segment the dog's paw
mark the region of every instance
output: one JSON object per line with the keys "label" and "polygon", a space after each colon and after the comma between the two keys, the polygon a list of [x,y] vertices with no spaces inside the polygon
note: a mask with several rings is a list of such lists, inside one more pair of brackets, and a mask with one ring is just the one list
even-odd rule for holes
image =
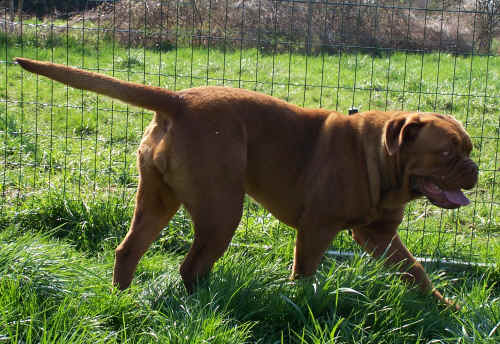
{"label": "dog's paw", "polygon": [[444,298],[442,302],[446,309],[447,310],[455,311],[458,312],[462,310],[462,308],[455,300],[451,300],[448,298]]}

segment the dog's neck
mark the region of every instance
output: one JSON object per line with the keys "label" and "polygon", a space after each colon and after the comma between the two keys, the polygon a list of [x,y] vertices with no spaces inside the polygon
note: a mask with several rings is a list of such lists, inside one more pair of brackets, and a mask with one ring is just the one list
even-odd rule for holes
{"label": "dog's neck", "polygon": [[384,147],[381,148],[380,155],[381,163],[386,167],[381,176],[381,195],[379,207],[385,209],[401,208],[401,205],[411,201],[408,198],[409,181],[404,178],[405,172],[400,160],[400,154],[389,155]]}
{"label": "dog's neck", "polygon": [[[403,181],[400,177],[404,171],[401,170],[401,164],[399,154],[389,155],[382,139],[382,132],[381,128],[385,125],[385,121],[381,121],[378,126],[374,127],[367,135],[372,136],[374,140],[366,141],[364,149],[365,151],[365,159],[368,171],[378,171],[378,173],[368,173],[369,183],[369,187],[371,202],[373,207],[378,209],[385,208],[393,208],[397,204],[401,205],[401,200],[407,197]],[[371,142],[380,142],[380,145],[372,145]],[[368,117],[367,120],[373,123],[373,119]],[[359,120],[364,120],[361,116]]]}

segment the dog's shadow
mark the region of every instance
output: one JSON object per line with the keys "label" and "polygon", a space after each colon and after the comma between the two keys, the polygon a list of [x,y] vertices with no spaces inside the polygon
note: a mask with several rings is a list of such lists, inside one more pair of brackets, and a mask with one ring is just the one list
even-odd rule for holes
{"label": "dog's shadow", "polygon": [[[350,261],[338,261],[328,258],[314,277],[291,282],[287,277],[289,266],[277,257],[269,257],[267,264],[262,265],[262,261],[255,262],[248,256],[237,254],[224,259],[207,278],[199,281],[196,291],[191,295],[187,294],[178,275],[172,276],[172,272],[158,276],[152,281],[144,281],[147,286],[143,292],[143,298],[153,310],[179,322],[210,318],[213,313],[235,324],[254,323],[254,330],[258,333],[280,330],[299,329],[319,322],[326,327],[334,326],[336,321],[341,318],[349,319],[343,326],[354,326],[358,321],[373,322],[373,326],[377,326],[382,313],[400,309],[410,318],[420,313],[423,317],[435,317],[435,323],[445,326],[452,321],[451,315],[441,311],[434,300],[413,290],[409,292],[397,275],[385,278],[392,273],[381,266],[382,262],[373,262],[364,257],[358,257]],[[363,264],[367,268],[359,268]]]}
{"label": "dog's shadow", "polygon": [[248,257],[238,264],[229,261],[238,260],[242,257],[238,254],[226,257],[219,262],[211,273],[205,278],[198,281],[197,286],[193,294],[187,293],[177,271],[173,269],[150,279],[146,277],[138,288],[146,287],[141,293],[143,298],[153,310],[177,316],[182,319],[188,310],[204,313],[218,312],[239,322],[260,320],[274,316],[275,310],[282,309],[283,299],[278,295],[288,295],[291,283],[286,276],[288,272],[274,266],[262,266],[258,263],[253,263]]}

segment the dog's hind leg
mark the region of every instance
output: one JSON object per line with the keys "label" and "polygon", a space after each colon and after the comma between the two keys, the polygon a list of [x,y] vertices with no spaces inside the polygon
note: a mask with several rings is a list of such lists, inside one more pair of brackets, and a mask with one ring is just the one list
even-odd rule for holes
{"label": "dog's hind leg", "polygon": [[206,192],[203,199],[198,204],[192,205],[186,205],[191,214],[195,229],[194,240],[191,247],[180,268],[181,275],[186,288],[189,293],[193,292],[197,280],[205,276],[211,269],[216,260],[221,257],[227,248],[239,223],[242,215],[244,192],[242,184],[240,187],[234,186],[224,190],[219,189],[212,192]]}
{"label": "dog's hind leg", "polygon": [[128,287],[131,282],[139,260],[179,208],[180,203],[166,185],[161,182],[160,175],[155,171],[141,171],[141,177],[139,183],[136,199],[136,204],[134,214],[129,231],[115,252],[115,262],[113,276],[113,284],[122,290]]}

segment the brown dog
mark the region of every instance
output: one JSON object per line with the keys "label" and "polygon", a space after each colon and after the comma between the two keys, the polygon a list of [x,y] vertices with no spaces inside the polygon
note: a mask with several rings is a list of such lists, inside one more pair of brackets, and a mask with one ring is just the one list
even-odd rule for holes
{"label": "brown dog", "polygon": [[405,247],[397,233],[405,204],[416,197],[425,196],[434,204],[443,208],[456,208],[468,204],[468,200],[460,190],[473,188],[477,181],[478,168],[469,157],[472,147],[471,140],[460,123],[450,117],[437,114],[371,111],[349,117],[338,113],[320,109],[304,109],[269,96],[245,90],[220,87],[193,88],[177,92],[118,80],[110,77],[60,65],[18,58],[17,62],[26,70],[43,75],[76,88],[94,91],[155,112],[154,118],[146,130],[137,153],[140,174],[135,211],[129,232],[116,250],[113,283],[123,290],[130,285],[138,261],[182,203],[190,213],[195,226],[194,242],[179,270],[188,291],[192,291],[196,280],[208,273],[217,259],[223,255],[240,220],[245,192],[249,194],[281,221],[297,229],[292,277],[313,275],[327,247],[340,229],[351,228],[355,240],[375,257],[386,255],[388,264],[399,264],[407,273],[405,278],[417,283],[424,292],[432,292],[440,301],[447,302],[433,287],[423,268]]}

